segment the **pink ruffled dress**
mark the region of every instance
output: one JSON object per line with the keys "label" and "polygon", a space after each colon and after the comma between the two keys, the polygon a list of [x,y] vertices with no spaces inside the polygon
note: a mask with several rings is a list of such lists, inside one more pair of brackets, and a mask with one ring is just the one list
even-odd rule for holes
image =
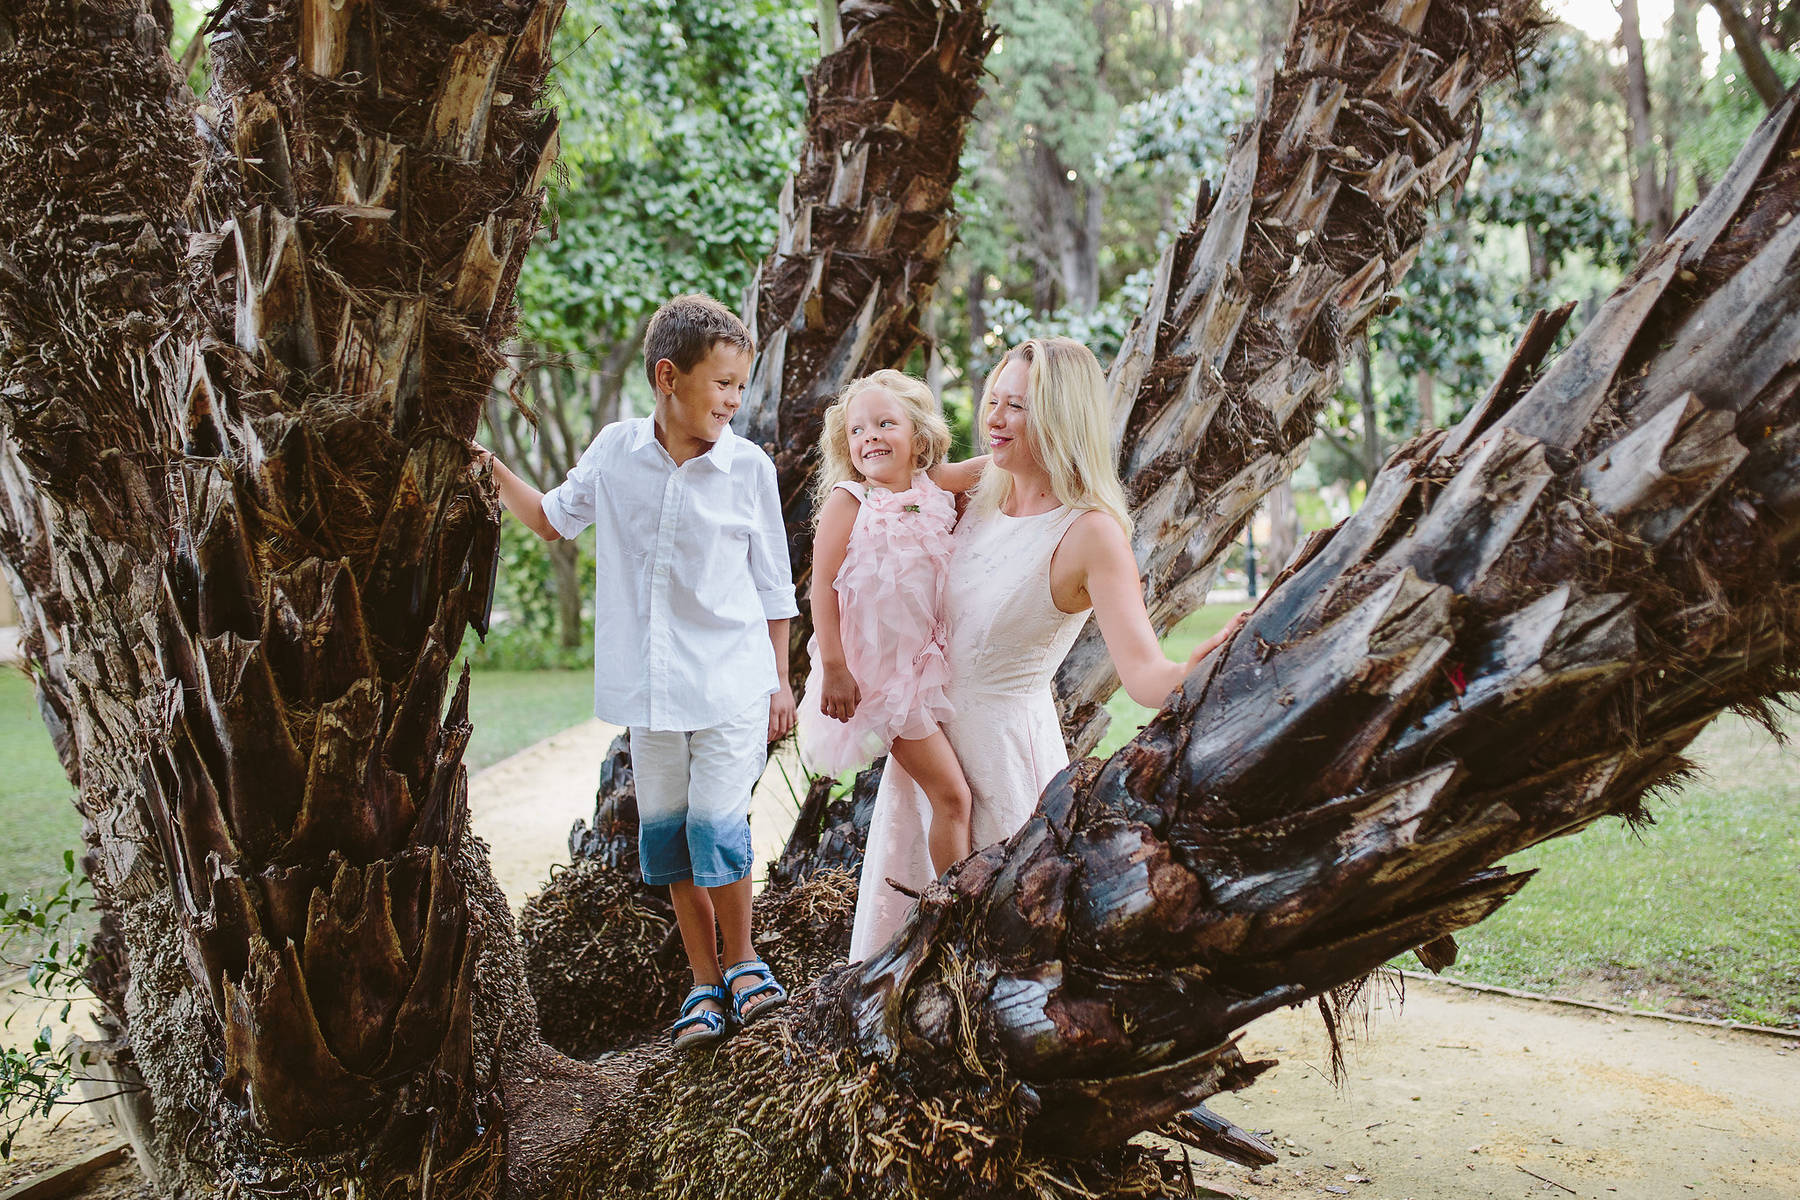
{"label": "pink ruffled dress", "polygon": [[[844,559],[833,584],[839,603],[839,628],[847,667],[857,683],[861,702],[848,722],[825,716],[819,707],[819,687],[808,687],[798,713],[800,753],[807,770],[833,775],[865,765],[887,751],[894,739],[927,737],[954,713],[947,696],[949,676],[942,619],[944,588],[956,515],[953,497],[920,472],[908,489],[897,493],[852,482],[837,483],[861,501]],[[809,657],[816,666],[819,656],[816,634],[809,643]]]}

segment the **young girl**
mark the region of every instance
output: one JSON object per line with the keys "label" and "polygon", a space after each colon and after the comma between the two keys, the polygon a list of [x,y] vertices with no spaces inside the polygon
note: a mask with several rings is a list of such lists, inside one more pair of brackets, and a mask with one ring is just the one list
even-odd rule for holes
{"label": "young girl", "polygon": [[815,672],[799,712],[800,753],[809,770],[837,775],[884,753],[920,786],[930,804],[929,856],[939,875],[970,852],[970,787],[940,725],[951,713],[941,613],[943,587],[957,511],[951,493],[967,491],[978,480],[987,458],[947,464],[951,434],[931,392],[922,382],[897,370],[882,370],[850,383],[825,413],[810,596],[814,629],[808,652]]}

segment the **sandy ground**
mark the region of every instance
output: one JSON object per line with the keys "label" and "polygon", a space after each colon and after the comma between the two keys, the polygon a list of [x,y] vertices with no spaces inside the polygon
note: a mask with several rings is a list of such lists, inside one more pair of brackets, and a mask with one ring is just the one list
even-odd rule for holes
{"label": "sandy ground", "polygon": [[[1254,1024],[1242,1040],[1248,1056],[1281,1061],[1244,1095],[1216,1097],[1214,1110],[1271,1140],[1283,1152],[1281,1163],[1255,1171],[1214,1160],[1196,1160],[1196,1178],[1218,1194],[1237,1197],[1354,1195],[1370,1200],[1443,1200],[1575,1196],[1600,1200],[1790,1200],[1800,1197],[1800,1043],[1786,1039],[1469,993],[1447,986],[1409,982],[1403,1006],[1382,994],[1347,1048],[1346,1080],[1333,1085],[1323,1027],[1312,1009],[1284,1011]],[[591,814],[599,761],[615,730],[595,720],[559,734],[471,778],[473,827],[491,846],[494,869],[516,911],[556,862],[566,861],[569,825]],[[24,1130],[11,1163],[0,1165],[0,1188],[117,1137],[87,1110],[78,1108]],[[759,787],[752,823],[758,863],[778,852],[797,805],[792,764],[777,762]],[[81,1195],[110,1200],[144,1196],[129,1164],[99,1175]]]}

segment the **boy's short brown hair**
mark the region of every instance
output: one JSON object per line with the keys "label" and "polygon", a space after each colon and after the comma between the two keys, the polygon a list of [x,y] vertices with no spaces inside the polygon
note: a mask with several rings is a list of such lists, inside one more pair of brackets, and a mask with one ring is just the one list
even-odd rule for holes
{"label": "boy's short brown hair", "polygon": [[717,344],[723,342],[754,355],[754,342],[747,328],[739,318],[718,301],[702,294],[685,294],[673,298],[661,306],[651,318],[645,332],[645,370],[653,392],[656,388],[655,364],[667,358],[683,373],[690,371],[708,355]]}

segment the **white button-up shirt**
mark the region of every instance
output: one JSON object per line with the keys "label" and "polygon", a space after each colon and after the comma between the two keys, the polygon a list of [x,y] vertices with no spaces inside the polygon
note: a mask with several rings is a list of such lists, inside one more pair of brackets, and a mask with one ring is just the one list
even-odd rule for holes
{"label": "white button-up shirt", "polygon": [[773,463],[759,447],[727,429],[709,450],[678,466],[655,436],[653,417],[614,423],[601,431],[562,484],[543,496],[543,514],[558,534],[571,539],[592,523],[596,531],[595,714],[610,723],[661,730],[694,730],[721,724],[780,686],[766,621],[796,616],[797,611]]}

